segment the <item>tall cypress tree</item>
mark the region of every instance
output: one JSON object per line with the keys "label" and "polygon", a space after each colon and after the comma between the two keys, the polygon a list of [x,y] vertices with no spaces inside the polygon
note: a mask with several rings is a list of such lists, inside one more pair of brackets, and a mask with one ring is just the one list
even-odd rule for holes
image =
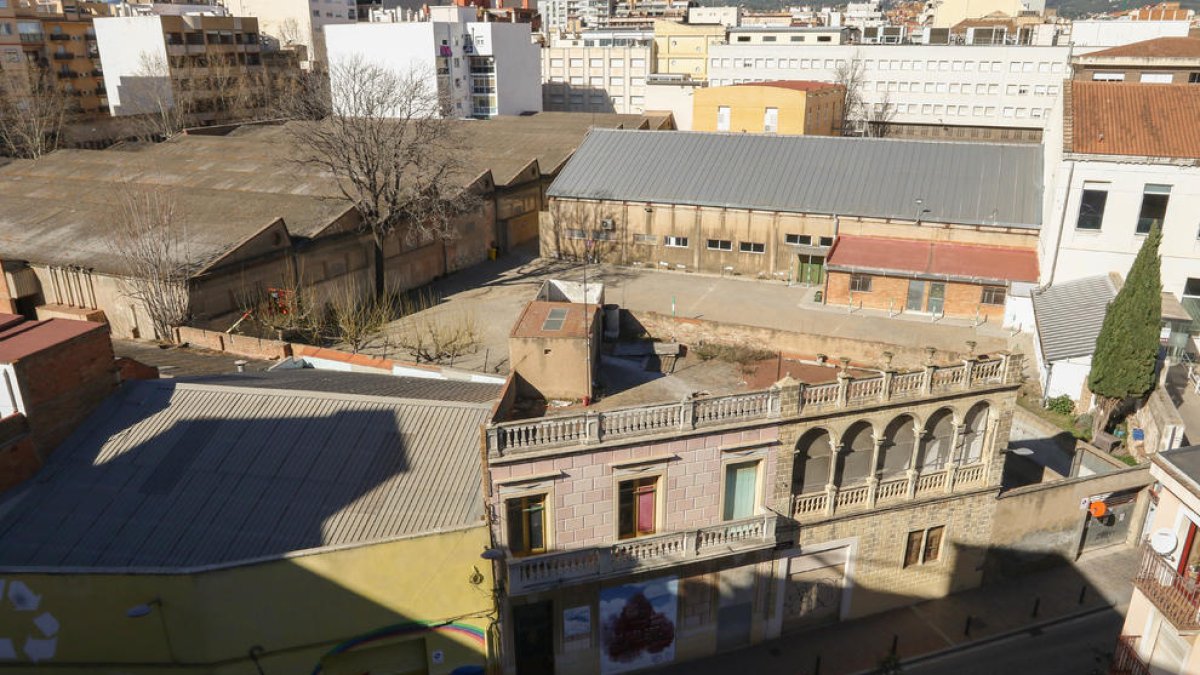
{"label": "tall cypress tree", "polygon": [[1144,396],[1155,387],[1155,367],[1160,347],[1161,305],[1161,264],[1158,250],[1161,238],[1160,228],[1154,227],[1143,243],[1122,287],[1108,308],[1095,348],[1088,383],[1089,388],[1098,398],[1099,415],[1096,420],[1096,430],[1105,430],[1111,412],[1122,402]]}

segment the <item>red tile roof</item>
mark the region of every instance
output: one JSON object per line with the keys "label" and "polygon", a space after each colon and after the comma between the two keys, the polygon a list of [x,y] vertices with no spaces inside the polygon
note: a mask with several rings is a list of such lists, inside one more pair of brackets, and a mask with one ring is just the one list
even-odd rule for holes
{"label": "red tile roof", "polygon": [[107,330],[107,324],[66,319],[51,319],[44,321],[23,321],[18,323],[4,322],[11,315],[0,315],[0,324],[4,325],[0,333],[0,363],[11,363],[97,330]]}
{"label": "red tile roof", "polygon": [[788,89],[798,91],[817,91],[842,86],[833,83],[814,81],[788,80],[780,80],[776,81],[756,82],[744,82],[732,86],[761,86]]}
{"label": "red tile roof", "polygon": [[1148,40],[1137,42],[1089,53],[1083,56],[1087,58],[1098,57],[1129,57],[1152,58],[1200,58],[1200,38],[1188,37],[1162,37]]}
{"label": "red tile roof", "polygon": [[953,278],[964,280],[1036,282],[1038,278],[1038,263],[1036,251],[1029,249],[902,239],[849,236],[839,236],[829,254],[827,262],[831,269],[840,268],[853,271],[895,272],[901,275],[918,275]]}
{"label": "red tile roof", "polygon": [[1065,144],[1068,151],[1083,154],[1120,155],[1128,156],[1200,159],[1200,86],[1185,84],[1152,84],[1105,82],[1068,81],[1069,92],[1065,114],[1067,118]]}

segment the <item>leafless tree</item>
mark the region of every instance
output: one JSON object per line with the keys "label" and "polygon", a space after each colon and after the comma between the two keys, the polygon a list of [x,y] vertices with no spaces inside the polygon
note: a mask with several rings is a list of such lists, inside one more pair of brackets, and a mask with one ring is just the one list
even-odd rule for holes
{"label": "leafless tree", "polygon": [[895,116],[896,108],[890,99],[890,92],[885,91],[879,100],[874,103],[869,102],[865,94],[866,86],[865,65],[857,50],[846,60],[840,60],[835,70],[835,82],[843,86],[845,90],[841,124],[843,136],[854,136],[881,137],[887,135],[890,123]]}
{"label": "leafless tree", "polygon": [[140,137],[148,140],[163,140],[179,134],[191,121],[195,106],[196,98],[190,88],[177,86],[166,57],[144,53],[140,57],[139,66],[129,84],[123,87],[120,106],[137,114],[132,119]]}
{"label": "leafless tree", "polygon": [[334,178],[339,190],[355,206],[363,229],[371,234],[374,245],[374,290],[377,297],[387,292],[384,268],[384,243],[389,237],[400,236],[407,245],[419,245],[457,237],[456,220],[479,205],[479,196],[465,188],[464,140],[455,123],[442,116],[448,109],[429,77],[420,71],[397,72],[353,58],[331,64],[329,90],[313,88],[291,102],[294,108],[284,111],[287,119],[312,120],[315,111],[327,109],[332,113],[321,122],[287,125],[297,162],[324,171]]}
{"label": "leafless tree", "polygon": [[171,193],[164,190],[131,187],[118,197],[112,224],[110,243],[112,253],[125,277],[125,295],[143,306],[152,322],[156,338],[169,339],[172,328],[183,324],[190,316],[188,283],[191,275],[185,222]]}
{"label": "leafless tree", "polygon": [[406,319],[397,331],[397,344],[410,353],[415,361],[441,364],[449,363],[466,354],[477,352],[481,339],[477,322],[473,313],[460,312],[452,314],[442,313],[432,315],[416,316]]}
{"label": "leafless tree", "polygon": [[60,88],[56,79],[46,68],[30,64],[24,72],[16,72],[3,77],[0,81],[0,141],[4,154],[15,157],[36,159],[57,149],[64,122],[75,107],[75,101]]}
{"label": "leafless tree", "polygon": [[896,113],[896,106],[891,101],[890,92],[885,91],[877,102],[872,105],[867,112],[865,132],[868,136],[881,138],[887,136]]}

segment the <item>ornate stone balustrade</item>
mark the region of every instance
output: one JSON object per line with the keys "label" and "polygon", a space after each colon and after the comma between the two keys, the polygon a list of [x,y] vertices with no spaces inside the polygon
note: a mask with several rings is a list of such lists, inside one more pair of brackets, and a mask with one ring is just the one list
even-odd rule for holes
{"label": "ornate stone balustrade", "polygon": [[[586,412],[491,424],[487,429],[487,450],[494,456],[598,443],[606,440],[653,435],[797,415],[827,412],[831,409],[851,409],[899,399],[919,398],[949,391],[978,389],[1019,382],[1022,356],[1005,355],[988,361],[968,360],[957,366],[929,366],[921,371],[902,373],[885,372],[875,376],[855,378],[839,374],[837,382],[818,385],[793,385],[794,389],[776,386],[768,390],[722,396],[687,399],[678,403],[658,404],[600,412]],[[789,409],[784,401],[795,401]]]}
{"label": "ornate stone balustrade", "polygon": [[953,467],[935,472],[917,475],[914,471],[909,477],[879,481],[871,480],[864,484],[838,488],[831,487],[825,491],[796,495],[792,497],[791,512],[794,519],[801,522],[811,522],[842,514],[866,511],[875,506],[886,506],[946,494],[950,492],[962,492],[981,487],[986,479],[987,464],[978,464],[959,468]]}
{"label": "ornate stone balustrade", "polygon": [[588,581],[741,552],[772,547],[775,543],[776,516],[772,514],[748,519],[728,522],[704,528],[622,541],[609,547],[572,550],[524,558],[508,559],[509,594],[521,594],[558,584]]}

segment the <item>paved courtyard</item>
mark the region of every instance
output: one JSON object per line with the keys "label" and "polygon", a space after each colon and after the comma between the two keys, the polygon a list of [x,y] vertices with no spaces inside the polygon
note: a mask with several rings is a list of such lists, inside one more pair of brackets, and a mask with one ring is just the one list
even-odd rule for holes
{"label": "paved courtyard", "polygon": [[403,359],[412,357],[396,346],[396,336],[408,322],[434,320],[473,321],[479,332],[479,350],[455,361],[455,367],[499,373],[508,372],[507,337],[524,304],[532,298],[543,280],[550,278],[604,282],[606,301],[634,311],[652,311],[668,315],[854,339],[933,347],[948,351],[963,351],[968,340],[977,342],[979,351],[1010,349],[1032,354],[1032,343],[1028,334],[1016,334],[996,324],[971,325],[970,321],[946,318],[933,323],[929,317],[889,316],[884,312],[825,306],[813,301],[814,288],[792,287],[776,282],[600,265],[584,266],[578,263],[538,259],[526,251],[483,264],[435,283],[433,289],[443,300],[441,304],[393,323],[384,335],[364,350],[373,354]]}

